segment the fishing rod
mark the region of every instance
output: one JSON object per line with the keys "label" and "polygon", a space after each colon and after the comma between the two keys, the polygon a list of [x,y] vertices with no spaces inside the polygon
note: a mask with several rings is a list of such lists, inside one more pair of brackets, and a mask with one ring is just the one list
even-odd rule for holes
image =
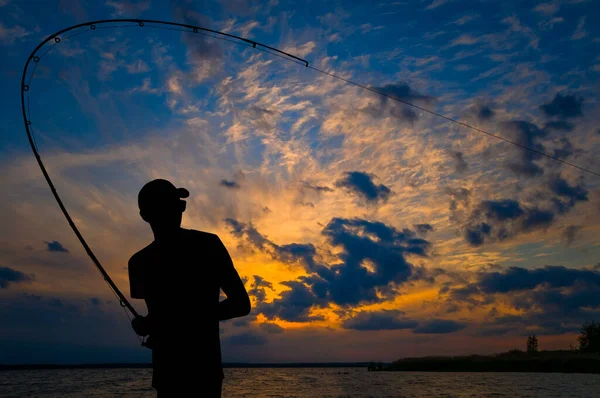
{"label": "fishing rod", "polygon": [[[37,46],[30,54],[24,66],[21,82],[21,105],[24,124],[30,146],[45,179],[57,203],[68,223],[92,261],[119,301],[120,305],[128,310],[135,317],[139,317],[138,313],[112,280],[80,232],[61,199],[52,181],[39,153],[31,127],[32,123],[29,110],[29,87],[37,65],[52,47],[64,40],[88,31],[84,31],[65,37],[60,37],[65,33],[80,28],[87,27],[91,30],[95,30],[98,25],[118,23],[135,23],[140,27],[147,26],[151,27],[173,29],[172,26],[185,29],[176,29],[184,32],[197,33],[206,32],[216,35],[210,37],[221,38],[238,43],[246,44],[260,50],[303,64],[306,68],[310,64],[305,60],[288,53],[267,45],[235,35],[193,25],[166,21],[139,19],[109,19],[107,20],[98,20],[77,24],[61,30],[49,36],[41,42]],[[44,45],[53,40],[54,45],[38,57],[37,53]],[[35,65],[29,80],[26,85],[27,71],[32,60]]]}

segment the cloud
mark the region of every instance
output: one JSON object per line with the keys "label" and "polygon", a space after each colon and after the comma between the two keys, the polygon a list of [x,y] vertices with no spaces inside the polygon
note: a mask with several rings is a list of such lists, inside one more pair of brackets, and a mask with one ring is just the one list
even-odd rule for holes
{"label": "cloud", "polygon": [[426,8],[426,10],[429,10],[437,8],[445,4],[451,0],[433,0]]}
{"label": "cloud", "polygon": [[21,40],[26,37],[32,34],[34,32],[29,31],[22,27],[17,25],[11,28],[6,27],[0,22],[0,43],[7,45],[11,45],[17,40]]}
{"label": "cloud", "polygon": [[451,320],[437,319],[432,319],[434,320],[424,322],[420,324],[414,329],[414,333],[419,334],[446,334],[455,332],[464,329],[467,324]]}
{"label": "cloud", "polygon": [[547,21],[542,22],[538,24],[539,28],[542,30],[552,29],[553,28],[555,24],[564,22],[565,21],[563,17],[555,17]]}
{"label": "cloud", "polygon": [[360,331],[385,330],[414,329],[418,324],[416,321],[404,318],[405,313],[397,310],[382,310],[380,311],[372,312],[362,311],[350,318],[346,319],[342,322],[342,326],[346,329],[358,330]]}
{"label": "cloud", "polygon": [[[190,69],[187,73],[186,79],[188,79],[195,84],[201,83],[214,76],[218,75],[224,71],[224,57],[223,50],[217,41],[211,37],[203,35],[191,35],[182,31],[181,39],[187,48],[186,59]],[[186,9],[187,5],[181,6],[176,3],[173,13],[176,19],[180,22],[196,26],[210,26],[210,20],[205,16],[192,10]]]}
{"label": "cloud", "polygon": [[289,45],[284,47],[282,51],[290,54],[300,58],[304,58],[312,52],[316,46],[316,43],[313,41],[309,41],[301,45]]}
{"label": "cloud", "polygon": [[542,268],[528,269],[514,266],[505,270],[496,272],[484,272],[479,275],[477,284],[481,293],[492,296],[500,294],[506,296],[508,304],[521,313],[521,315],[507,315],[494,319],[494,325],[512,325],[516,328],[522,330],[526,326],[530,329],[534,324],[539,329],[538,334],[559,334],[576,331],[582,322],[589,318],[589,314],[600,309],[600,274],[597,270],[569,268],[562,266],[546,266]]}
{"label": "cloud", "polygon": [[569,246],[574,242],[582,228],[580,225],[570,225],[566,227],[565,227],[563,231],[563,238],[566,243],[567,246]]}
{"label": "cloud", "polygon": [[464,25],[469,22],[479,18],[479,15],[475,14],[473,15],[465,15],[457,19],[446,24],[447,25],[456,25],[460,26]]}
{"label": "cloud", "polygon": [[529,42],[529,46],[535,49],[539,49],[539,37],[535,34],[533,30],[527,26],[523,25],[520,21],[516,16],[512,15],[502,20],[501,22],[510,25],[509,30],[520,34],[527,38]]}
{"label": "cloud", "polygon": [[315,261],[316,249],[314,245],[310,243],[303,244],[301,243],[292,243],[284,245],[280,245],[276,244],[260,233],[256,229],[251,223],[246,224],[230,218],[224,220],[229,229],[232,234],[245,243],[244,247],[248,249],[260,251],[270,255],[274,259],[290,264],[298,264],[310,270],[314,268],[316,264]]}
{"label": "cloud", "polygon": [[490,108],[490,106],[478,103],[476,104],[470,108],[470,112],[478,119],[482,121],[485,121],[490,120],[494,118],[495,112],[494,110]]}
{"label": "cloud", "polygon": [[269,240],[249,225],[233,220],[228,220],[232,233],[252,246],[288,264],[301,263],[305,265],[305,271],[309,274],[292,281],[285,281],[280,283],[290,289],[280,293],[279,297],[268,303],[260,303],[257,310],[269,318],[277,318],[294,322],[305,322],[322,318],[311,314],[312,307],[326,307],[331,303],[343,306],[379,302],[396,287],[410,280],[430,278],[429,274],[409,263],[406,257],[410,255],[427,257],[430,246],[429,242],[417,236],[415,232],[409,229],[398,230],[381,222],[369,221],[357,218],[352,219],[334,218],[322,229],[322,235],[328,239],[330,245],[338,249],[337,260],[330,264],[325,264],[319,256],[314,245],[292,243],[285,245],[279,245]]}
{"label": "cloud", "polygon": [[118,1],[106,1],[105,5],[114,9],[113,13],[111,15],[114,17],[137,17],[143,12],[150,8],[150,1],[146,0],[135,2],[131,2],[123,0]]}
{"label": "cloud", "polygon": [[34,280],[34,274],[29,275],[17,270],[12,269],[8,267],[4,267],[0,266],[0,289],[7,289],[10,284],[22,283],[26,283],[30,282]]}
{"label": "cloud", "polygon": [[[382,87],[373,87],[373,89],[385,95],[376,94],[371,97],[375,99],[375,102],[370,102],[364,107],[359,110],[377,119],[392,117],[405,122],[412,124],[419,119],[419,115],[410,107],[400,102],[415,104],[421,104],[428,105],[432,104],[436,101],[436,97],[421,94],[413,89],[405,83],[400,83],[396,84],[389,84]],[[395,101],[393,98],[400,100],[402,102]]]}
{"label": "cloud", "polygon": [[562,120],[557,120],[553,121],[550,121],[545,124],[544,129],[545,130],[552,130],[568,132],[572,131],[574,129],[574,125],[572,123]]}
{"label": "cloud", "polygon": [[530,290],[543,285],[547,288],[559,288],[572,286],[580,282],[588,282],[594,285],[600,286],[600,272],[587,269],[568,268],[561,265],[548,265],[542,268],[528,269],[520,267],[512,267],[500,272],[496,272],[482,273],[479,280],[479,286],[482,292],[487,294],[500,293],[508,293],[517,291]]}
{"label": "cloud", "polygon": [[480,246],[486,242],[501,241],[512,237],[518,234],[535,230],[549,227],[555,219],[555,215],[551,210],[534,207],[527,207],[522,205],[517,201],[509,199],[501,199],[499,200],[485,200],[480,202],[471,213],[469,220],[463,231],[465,240],[473,246]]}
{"label": "cloud", "polygon": [[551,102],[541,105],[540,108],[546,116],[550,117],[569,118],[577,117],[582,115],[582,109],[583,99],[574,95],[564,95],[557,93]]}
{"label": "cloud", "polygon": [[[531,148],[540,151],[544,151],[544,148],[538,140],[546,136],[547,132],[539,128],[534,124],[526,121],[514,120],[516,121],[503,122],[499,125],[507,138],[524,147]],[[506,167],[517,175],[528,177],[533,177],[543,174],[543,169],[533,162],[538,159],[542,155],[524,148],[517,148],[519,155],[517,159],[512,159],[508,161]]]}
{"label": "cloud", "polygon": [[325,186],[321,186],[312,184],[308,182],[304,182],[303,185],[303,187],[317,192],[319,193],[324,192],[333,192],[333,189],[329,187]]}
{"label": "cloud", "polygon": [[464,173],[468,168],[468,164],[466,162],[463,157],[463,153],[459,151],[450,151],[450,155],[455,162],[455,171],[460,174],[460,173]]}
{"label": "cloud", "polygon": [[57,241],[54,241],[50,242],[45,242],[47,245],[47,250],[50,252],[62,252],[66,253],[70,252],[59,242]]}
{"label": "cloud", "polygon": [[386,186],[382,184],[376,185],[373,181],[374,176],[363,172],[355,171],[350,172],[346,172],[344,177],[341,178],[334,183],[336,187],[344,188],[371,203],[385,202],[393,192]]}
{"label": "cloud", "polygon": [[223,186],[227,188],[234,189],[240,189],[240,185],[236,181],[230,180],[222,179],[219,184],[219,185]]}
{"label": "cloud", "polygon": [[240,346],[249,346],[247,345],[256,346],[265,345],[267,342],[267,338],[262,334],[258,332],[254,331],[247,331],[231,335],[223,339],[225,345]]}
{"label": "cloud", "polygon": [[537,5],[534,9],[534,11],[538,12],[547,16],[553,15],[554,14],[559,10],[560,6],[557,2],[550,2],[546,3],[541,3]]}
{"label": "cloud", "polygon": [[284,328],[274,323],[264,322],[266,323],[263,323],[259,324],[259,328],[264,332],[268,334],[279,334],[284,332],[285,330]]}
{"label": "cloud", "polygon": [[452,47],[462,45],[471,45],[475,44],[479,42],[479,38],[471,35],[469,34],[463,34],[458,37],[454,39],[450,42],[449,47]]}
{"label": "cloud", "polygon": [[143,73],[147,72],[150,70],[149,66],[142,60],[140,59],[135,62],[131,63],[126,66],[128,73],[132,74]]}
{"label": "cloud", "polygon": [[266,289],[274,290],[272,283],[268,282],[263,278],[255,274],[253,277],[254,280],[252,288],[248,290],[249,295],[253,296],[259,302],[265,301],[266,297]]}
{"label": "cloud", "polygon": [[373,87],[373,89],[395,98],[399,99],[406,102],[421,102],[425,104],[431,104],[435,102],[435,97],[421,94],[411,88],[408,84],[404,83],[399,83],[397,84],[389,84],[382,87]]}
{"label": "cloud", "polygon": [[78,22],[82,22],[88,19],[87,13],[84,7],[79,0],[60,0],[60,7],[62,11],[71,13],[75,17]]}
{"label": "cloud", "polygon": [[584,28],[586,20],[586,16],[582,16],[579,20],[578,24],[575,31],[571,37],[572,40],[580,40],[586,37],[587,36],[587,32],[585,32]]}
{"label": "cloud", "polygon": [[287,281],[280,284],[291,288],[280,293],[279,298],[269,303],[265,303],[261,304],[257,307],[258,311],[268,318],[278,318],[285,321],[294,322],[306,322],[323,319],[322,316],[314,316],[310,314],[311,307],[323,304],[324,300],[316,296],[308,285],[300,281]]}
{"label": "cloud", "polygon": [[433,226],[429,225],[431,224],[423,223],[425,224],[414,224],[414,227],[418,234],[422,235],[422,236],[427,234],[429,232],[433,232],[434,230]]}

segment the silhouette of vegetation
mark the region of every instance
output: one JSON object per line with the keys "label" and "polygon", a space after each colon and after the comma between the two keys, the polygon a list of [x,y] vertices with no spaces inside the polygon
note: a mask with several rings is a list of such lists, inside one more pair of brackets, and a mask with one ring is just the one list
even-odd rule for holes
{"label": "silhouette of vegetation", "polygon": [[568,350],[539,350],[538,338],[534,335],[528,336],[526,350],[513,349],[506,352],[489,355],[433,356],[400,359],[382,367],[370,365],[368,370],[375,371],[430,371],[441,372],[445,371],[456,372],[543,372],[566,373],[600,373],[600,323],[592,322],[583,324],[579,338],[579,350],[571,344]]}
{"label": "silhouette of vegetation", "polygon": [[587,353],[600,353],[600,323],[592,322],[584,323],[581,330],[580,336],[578,337],[579,345],[579,351]]}
{"label": "silhouette of vegetation", "polygon": [[536,336],[534,335],[530,336],[529,336],[527,340],[527,346],[526,344],[527,349],[527,353],[536,353],[539,351],[538,348],[538,340]]}

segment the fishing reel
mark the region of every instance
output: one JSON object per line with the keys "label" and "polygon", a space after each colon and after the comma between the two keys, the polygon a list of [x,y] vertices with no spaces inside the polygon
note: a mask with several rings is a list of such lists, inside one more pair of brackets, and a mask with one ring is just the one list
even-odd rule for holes
{"label": "fishing reel", "polygon": [[153,348],[153,341],[151,337],[149,335],[142,338],[142,343],[140,344],[144,347],[151,349]]}

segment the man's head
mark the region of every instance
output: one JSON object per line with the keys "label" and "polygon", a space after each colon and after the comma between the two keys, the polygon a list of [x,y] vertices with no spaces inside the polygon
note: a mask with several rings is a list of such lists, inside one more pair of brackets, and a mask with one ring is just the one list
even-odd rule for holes
{"label": "man's head", "polygon": [[138,195],[138,203],[141,217],[154,228],[165,229],[178,228],[181,224],[182,214],[185,210],[186,206],[186,202],[180,199],[189,197],[189,192],[184,188],[177,188],[169,181],[162,179],[155,179],[145,184],[140,191]]}

